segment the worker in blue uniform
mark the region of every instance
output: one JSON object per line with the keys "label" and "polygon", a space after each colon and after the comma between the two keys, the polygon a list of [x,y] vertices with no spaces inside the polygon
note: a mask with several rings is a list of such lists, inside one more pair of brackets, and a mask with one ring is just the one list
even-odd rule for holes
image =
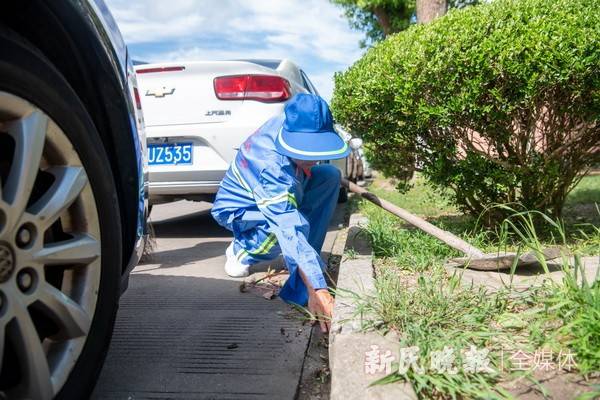
{"label": "worker in blue uniform", "polygon": [[326,102],[318,96],[304,93],[296,95],[286,103],[283,113],[270,119],[243,143],[222,182],[212,209],[212,215],[218,223],[233,232],[234,238],[226,253],[225,271],[231,276],[238,277],[247,276],[252,265],[265,260],[271,260],[282,254],[290,276],[278,295],[287,302],[305,306],[318,318],[323,332],[328,330],[333,304],[333,299],[327,288],[324,273],[326,266],[321,258],[320,253],[328,226],[336,205],[340,187],[340,170],[329,164],[317,164],[318,161],[346,158],[350,151],[348,144],[334,131],[332,115]]}

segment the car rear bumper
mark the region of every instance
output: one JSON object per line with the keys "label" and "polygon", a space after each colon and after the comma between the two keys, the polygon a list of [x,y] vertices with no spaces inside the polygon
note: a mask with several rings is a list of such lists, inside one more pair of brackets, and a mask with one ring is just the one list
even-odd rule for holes
{"label": "car rear bumper", "polygon": [[[202,195],[214,194],[219,190],[219,185],[237,152],[237,148],[256,128],[256,124],[202,124],[147,127],[148,143],[166,144],[171,143],[193,143],[193,164],[165,165],[150,165],[148,190],[150,203],[154,204],[172,199],[192,199]],[[347,176],[346,159],[330,161],[340,169],[343,176]]]}
{"label": "car rear bumper", "polygon": [[[149,193],[151,199],[156,196],[175,195],[198,194],[212,194],[217,192],[218,190],[221,179],[217,180],[203,181],[173,181],[151,182],[149,186]],[[222,177],[226,171],[222,171]]]}
{"label": "car rear bumper", "polygon": [[242,124],[224,123],[163,126],[147,127],[149,144],[189,143],[193,145],[191,164],[167,165],[149,165],[149,197],[151,203],[161,202],[171,198],[196,198],[200,195],[214,194],[219,190],[219,185],[237,152],[236,148],[251,134],[256,130],[257,124]]}

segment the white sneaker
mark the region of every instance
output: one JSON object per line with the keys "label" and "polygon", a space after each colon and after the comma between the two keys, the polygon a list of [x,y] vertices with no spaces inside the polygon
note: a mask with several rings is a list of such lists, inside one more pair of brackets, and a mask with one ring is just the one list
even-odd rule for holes
{"label": "white sneaker", "polygon": [[225,254],[226,256],[225,271],[229,276],[234,277],[245,277],[249,275],[249,271],[250,265],[244,264],[237,260],[233,250],[233,241],[228,247]]}

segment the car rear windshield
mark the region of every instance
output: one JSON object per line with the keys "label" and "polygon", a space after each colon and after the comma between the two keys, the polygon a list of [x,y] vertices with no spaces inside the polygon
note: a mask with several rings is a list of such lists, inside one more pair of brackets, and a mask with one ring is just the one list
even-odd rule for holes
{"label": "car rear windshield", "polygon": [[238,60],[234,60],[232,61],[237,61],[248,62],[263,66],[272,69],[277,69],[281,62],[281,60],[266,60],[246,59],[242,59]]}

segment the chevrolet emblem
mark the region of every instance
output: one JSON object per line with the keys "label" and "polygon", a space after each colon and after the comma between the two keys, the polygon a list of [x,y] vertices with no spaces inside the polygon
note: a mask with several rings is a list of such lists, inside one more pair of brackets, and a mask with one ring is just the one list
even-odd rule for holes
{"label": "chevrolet emblem", "polygon": [[146,96],[153,96],[157,98],[161,98],[167,96],[165,95],[170,95],[174,93],[175,89],[176,88],[172,88],[168,89],[165,87],[161,87],[159,88],[151,89],[146,91]]}

